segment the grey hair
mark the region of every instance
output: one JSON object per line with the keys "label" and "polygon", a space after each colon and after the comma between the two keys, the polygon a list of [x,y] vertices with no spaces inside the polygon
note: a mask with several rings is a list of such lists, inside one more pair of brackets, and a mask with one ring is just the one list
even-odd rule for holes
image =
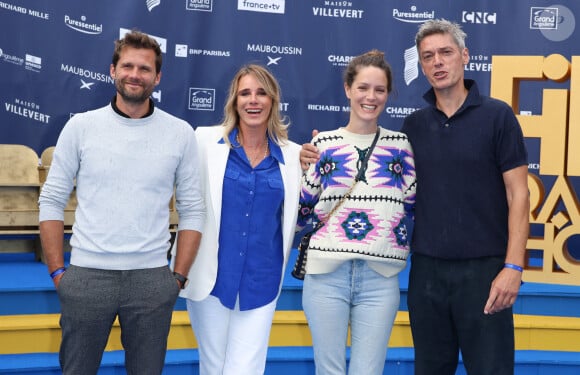
{"label": "grey hair", "polygon": [[450,34],[454,40],[457,46],[461,49],[465,49],[465,39],[467,35],[461,28],[461,26],[457,23],[449,21],[445,19],[435,19],[427,21],[420,26],[415,38],[416,47],[418,48],[423,39],[428,36],[435,34]]}

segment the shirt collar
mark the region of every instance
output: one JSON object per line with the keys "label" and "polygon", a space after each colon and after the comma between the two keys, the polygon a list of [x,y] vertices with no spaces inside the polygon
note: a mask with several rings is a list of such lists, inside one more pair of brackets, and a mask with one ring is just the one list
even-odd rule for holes
{"label": "shirt collar", "polygon": [[[468,90],[468,94],[464,102],[461,107],[457,112],[458,113],[464,110],[469,107],[474,106],[481,104],[482,98],[481,98],[477,84],[474,80],[468,79],[464,79],[464,87]],[[432,107],[436,108],[436,98],[435,93],[433,87],[423,95],[424,100],[429,103]]]}
{"label": "shirt collar", "polygon": [[[269,137],[268,138],[270,155],[280,164],[285,164],[283,154],[280,146]],[[235,147],[241,147],[237,140],[237,136],[240,130],[236,127],[230,132],[228,137],[231,144]],[[225,142],[223,136],[217,143],[224,144]]]}
{"label": "shirt collar", "polygon": [[[114,95],[111,101],[111,105],[114,111],[119,115],[126,118],[130,118],[130,116],[123,112],[117,107],[116,102],[116,95]],[[149,109],[147,113],[143,116],[140,118],[144,118],[149,116],[153,114],[154,108],[154,104],[153,100],[149,97]]]}

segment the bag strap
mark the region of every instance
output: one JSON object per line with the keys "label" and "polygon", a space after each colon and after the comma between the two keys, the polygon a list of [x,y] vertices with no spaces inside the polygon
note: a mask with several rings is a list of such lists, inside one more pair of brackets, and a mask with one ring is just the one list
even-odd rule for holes
{"label": "bag strap", "polygon": [[375,147],[379,137],[380,133],[380,127],[377,127],[377,130],[375,136],[371,145],[368,150],[362,163],[358,173],[355,179],[355,184],[363,178],[367,168],[370,157]]}
{"label": "bag strap", "polygon": [[339,201],[333,208],[326,217],[325,220],[320,220],[313,229],[310,233],[313,234],[317,231],[323,226],[342,204],[350,195],[354,188],[357,183],[362,180],[366,171],[370,157],[375,147],[379,137],[380,133],[380,127],[378,127],[374,138],[361,164],[361,166],[355,178],[354,182],[350,187],[348,191],[343,195]]}

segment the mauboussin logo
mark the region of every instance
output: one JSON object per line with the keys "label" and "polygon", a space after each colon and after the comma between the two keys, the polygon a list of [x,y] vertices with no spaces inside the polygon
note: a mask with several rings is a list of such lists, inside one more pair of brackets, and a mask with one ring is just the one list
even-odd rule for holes
{"label": "mauboussin logo", "polygon": [[205,88],[190,88],[189,91],[188,110],[208,111],[214,111],[215,107],[215,89]]}

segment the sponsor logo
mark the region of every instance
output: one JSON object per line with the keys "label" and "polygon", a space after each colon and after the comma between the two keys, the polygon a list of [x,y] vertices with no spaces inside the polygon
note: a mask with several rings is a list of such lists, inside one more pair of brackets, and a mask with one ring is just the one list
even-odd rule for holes
{"label": "sponsor logo", "polygon": [[575,17],[571,10],[565,6],[559,4],[555,4],[549,7],[530,7],[530,29],[538,29],[547,40],[558,42],[568,39],[573,33],[575,29]]}
{"label": "sponsor logo", "polygon": [[488,61],[490,61],[490,57],[485,55],[471,55],[468,63],[464,67],[464,71],[481,72],[492,72],[492,64]]}
{"label": "sponsor logo", "polygon": [[188,51],[188,46],[183,44],[176,44],[175,47],[175,56],[178,57],[187,57]]}
{"label": "sponsor logo", "polygon": [[349,63],[355,56],[337,55],[328,55],[327,59],[330,64],[331,62],[332,66],[347,66]]}
{"label": "sponsor logo", "polygon": [[558,8],[552,7],[531,7],[530,24],[530,29],[557,29]]}
{"label": "sponsor logo", "polygon": [[406,117],[415,111],[420,109],[421,108],[405,107],[387,107],[386,106],[385,111],[391,118],[404,118]]}
{"label": "sponsor logo", "polygon": [[276,54],[289,55],[302,55],[302,48],[299,47],[289,46],[265,45],[263,44],[247,44],[247,52],[255,52]]}
{"label": "sponsor logo", "polygon": [[161,1],[162,0],[146,0],[146,5],[149,12],[151,12],[153,8],[154,8],[159,5],[160,5]]}
{"label": "sponsor logo", "polygon": [[350,106],[331,105],[323,104],[308,104],[306,108],[310,111],[329,112],[349,112],[350,110]]}
{"label": "sponsor logo", "polygon": [[94,85],[94,82],[86,82],[82,79],[80,79],[81,83],[80,89],[82,90],[83,89],[91,90],[92,85]]}
{"label": "sponsor logo", "polygon": [[40,107],[38,104],[24,100],[14,99],[13,103],[4,102],[6,112],[33,120],[44,124],[48,124],[51,116],[40,112]]}
{"label": "sponsor logo", "polygon": [[350,19],[363,19],[364,9],[353,9],[353,1],[332,1],[324,0],[322,6],[312,6],[313,15],[319,17],[343,18]]}
{"label": "sponsor logo", "polygon": [[495,12],[491,13],[490,12],[474,11],[462,11],[462,23],[481,24],[497,24],[497,15]]}
{"label": "sponsor logo", "polygon": [[288,111],[289,107],[289,103],[285,102],[280,102],[279,105],[279,110],[284,112]]}
{"label": "sponsor logo", "polygon": [[205,88],[189,88],[188,110],[209,111],[215,111],[215,89]]}
{"label": "sponsor logo", "polygon": [[214,50],[198,49],[188,48],[188,45],[182,44],[176,44],[175,49],[175,57],[187,57],[189,53],[189,55],[201,56],[224,57],[230,57],[232,53],[228,50]]}
{"label": "sponsor logo", "polygon": [[15,64],[20,66],[24,64],[24,59],[19,57],[7,54],[1,49],[0,50],[0,60],[9,63]]}
{"label": "sponsor logo", "polygon": [[48,13],[37,10],[32,9],[28,9],[24,7],[20,6],[18,6],[8,3],[4,2],[0,2],[0,8],[30,16],[46,20],[50,20],[50,14]]}
{"label": "sponsor logo", "polygon": [[91,71],[80,67],[67,65],[65,64],[61,64],[61,71],[65,72],[84,78],[91,79],[89,80],[114,84],[113,78],[108,74],[96,72]]}
{"label": "sponsor logo", "polygon": [[274,13],[279,14],[285,14],[285,0],[238,0],[238,10],[258,12]]}
{"label": "sponsor logo", "polygon": [[267,66],[272,65],[278,65],[278,61],[283,57],[279,57],[273,58],[269,56],[267,56],[268,62],[267,61]]}
{"label": "sponsor logo", "polygon": [[87,22],[86,16],[81,16],[80,20],[74,19],[68,15],[64,15],[64,22],[66,26],[76,31],[87,34],[97,35],[102,33],[103,29],[102,24],[91,23]]}
{"label": "sponsor logo", "polygon": [[302,55],[302,47],[288,46],[268,45],[260,44],[247,44],[247,52],[257,52],[266,54],[268,60],[266,64],[267,66],[272,65],[278,65],[279,61],[281,60],[281,56],[275,57],[271,55]]}
{"label": "sponsor logo", "polygon": [[25,56],[25,69],[36,72],[40,72],[42,68],[42,59],[39,57],[33,55],[27,54]]}
{"label": "sponsor logo", "polygon": [[435,10],[429,11],[417,11],[417,7],[413,5],[408,11],[401,10],[394,8],[392,14],[393,18],[399,21],[409,23],[422,23],[428,20],[435,19]]}
{"label": "sponsor logo", "polygon": [[161,102],[161,97],[162,91],[160,90],[156,90],[158,91],[153,91],[151,95],[151,98],[158,101],[159,102]]}
{"label": "sponsor logo", "polygon": [[213,0],[186,0],[186,9],[188,10],[201,11],[205,11],[212,12],[213,4]]}
{"label": "sponsor logo", "polygon": [[[162,52],[166,54],[167,43],[167,39],[156,36],[150,34],[146,34],[156,40],[160,47]],[[130,29],[123,28],[119,28],[119,38],[122,39],[125,35],[131,31]]]}
{"label": "sponsor logo", "polygon": [[404,69],[404,80],[407,86],[419,76],[419,67],[418,69],[419,61],[418,52],[416,47],[414,44],[412,47],[408,48],[404,51],[404,63],[405,61]]}
{"label": "sponsor logo", "polygon": [[195,49],[189,49],[189,54],[192,55],[204,56],[225,57],[230,57],[230,51],[213,50]]}

